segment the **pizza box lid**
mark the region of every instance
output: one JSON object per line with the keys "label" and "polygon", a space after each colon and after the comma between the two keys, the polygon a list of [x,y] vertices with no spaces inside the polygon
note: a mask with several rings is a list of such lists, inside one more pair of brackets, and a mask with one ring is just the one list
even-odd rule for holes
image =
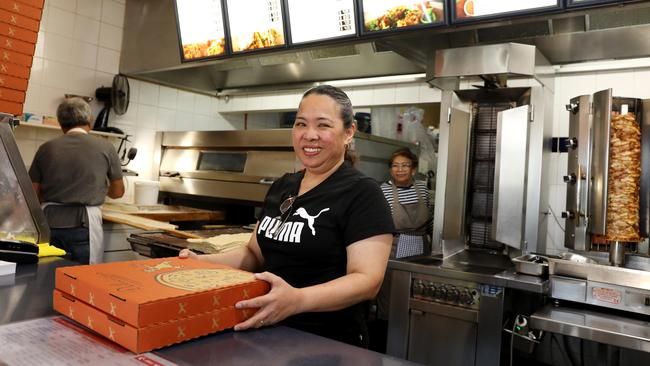
{"label": "pizza box lid", "polygon": [[269,285],[266,281],[257,280],[253,273],[203,261],[172,257],[56,268],[55,288],[136,327],[143,327],[221,308],[234,306],[238,301],[263,295],[269,291]]}

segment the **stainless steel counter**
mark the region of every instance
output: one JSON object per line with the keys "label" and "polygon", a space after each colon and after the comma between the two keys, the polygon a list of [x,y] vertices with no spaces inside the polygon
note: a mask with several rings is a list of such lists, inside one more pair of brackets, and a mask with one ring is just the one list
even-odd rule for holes
{"label": "stainless steel counter", "polygon": [[604,312],[581,308],[577,309],[566,307],[557,307],[549,304],[531,315],[531,328],[559,334],[566,335],[631,349],[650,353],[650,322],[639,320],[633,318],[620,316]]}
{"label": "stainless steel counter", "polygon": [[516,273],[513,265],[507,257],[463,251],[444,259],[422,256],[407,258],[403,260],[389,260],[389,268],[399,270],[474,282],[544,294],[548,292],[548,280],[538,277]]}
{"label": "stainless steel counter", "polygon": [[[278,326],[243,332],[225,331],[155,351],[157,355],[181,365],[206,365],[211,364],[244,366],[249,365],[285,365],[289,366],[312,365],[381,365],[385,366],[400,365],[415,365],[415,363],[353,346],[283,326]],[[18,265],[16,275],[0,276],[0,325],[57,314],[52,310],[52,293],[54,286],[54,273],[56,268],[76,264],[61,258],[44,258],[36,265]],[[34,352],[39,349],[38,344],[33,344]]]}

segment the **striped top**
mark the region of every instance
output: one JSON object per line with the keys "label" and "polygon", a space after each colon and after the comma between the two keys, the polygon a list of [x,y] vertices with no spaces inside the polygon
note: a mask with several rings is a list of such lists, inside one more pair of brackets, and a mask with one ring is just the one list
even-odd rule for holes
{"label": "striped top", "polygon": [[[417,196],[417,192],[414,185],[409,186],[411,187],[397,187],[398,193],[398,202],[403,205],[408,204],[417,204],[418,200]],[[393,208],[392,189],[393,184],[392,181],[388,181],[381,184],[380,186],[384,196],[389,204],[391,209],[391,213],[393,212]],[[424,192],[424,202],[427,207],[431,208],[430,198],[430,194],[425,181],[417,180],[413,183],[417,185],[421,192]]]}

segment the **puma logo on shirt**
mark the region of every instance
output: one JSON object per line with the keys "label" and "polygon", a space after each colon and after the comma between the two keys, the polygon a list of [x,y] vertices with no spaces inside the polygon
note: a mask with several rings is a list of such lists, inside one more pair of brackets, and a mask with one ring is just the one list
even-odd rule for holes
{"label": "puma logo on shirt", "polygon": [[[265,237],[279,241],[294,243],[300,243],[300,240],[305,223],[298,221],[290,221],[286,220],[283,222],[280,217],[272,218],[274,217],[265,216],[261,221],[258,227],[258,234],[264,233]],[[306,221],[312,235],[315,236],[316,232],[315,226],[316,220],[321,214],[330,210],[330,208],[321,209],[316,215],[310,215],[305,208],[301,207],[300,206],[292,216],[298,216]]]}
{"label": "puma logo on shirt", "polygon": [[299,207],[293,215],[297,215],[306,220],[309,227],[311,229],[312,235],[316,236],[316,232],[314,227],[314,223],[315,219],[319,217],[323,212],[329,211],[329,208],[326,208],[320,211],[317,215],[313,216],[309,215],[306,210],[302,207]]}

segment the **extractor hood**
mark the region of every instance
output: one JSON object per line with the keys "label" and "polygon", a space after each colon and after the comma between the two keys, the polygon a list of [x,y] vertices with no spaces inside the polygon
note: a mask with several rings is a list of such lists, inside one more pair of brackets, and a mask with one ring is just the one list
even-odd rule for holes
{"label": "extractor hood", "polygon": [[[435,66],[437,50],[508,43],[512,42],[535,46],[553,65],[596,60],[650,57],[650,2],[646,1],[620,5],[612,4],[599,8],[573,11],[565,13],[540,15],[504,21],[401,32],[370,40],[349,40],[324,46],[313,46],[269,51],[217,60],[181,63],[173,0],[127,0],[120,72],[134,78],[213,95],[223,89],[277,90],[283,87],[294,88],[322,81],[420,73],[427,72],[430,79]],[[522,73],[511,69],[510,74]]]}

